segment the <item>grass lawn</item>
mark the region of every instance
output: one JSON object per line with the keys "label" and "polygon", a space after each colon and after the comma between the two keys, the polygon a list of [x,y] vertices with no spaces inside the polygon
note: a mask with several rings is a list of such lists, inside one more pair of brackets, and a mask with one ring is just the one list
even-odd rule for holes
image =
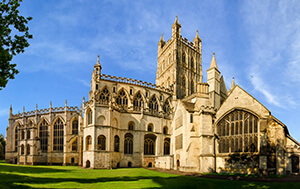
{"label": "grass lawn", "polygon": [[183,176],[153,171],[141,168],[127,168],[108,170],[87,169],[71,166],[24,166],[7,164],[2,161],[0,163],[0,188],[205,188],[278,188],[300,188],[300,183],[260,183],[240,181],[234,181],[209,179],[187,176]]}

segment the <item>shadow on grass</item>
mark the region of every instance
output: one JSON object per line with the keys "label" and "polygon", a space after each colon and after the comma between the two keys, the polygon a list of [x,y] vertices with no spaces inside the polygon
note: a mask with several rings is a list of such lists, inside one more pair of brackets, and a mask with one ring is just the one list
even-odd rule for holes
{"label": "shadow on grass", "polygon": [[[136,176],[128,177],[130,176],[118,177],[111,177],[87,178],[48,178],[32,177],[24,175],[25,176],[11,173],[0,173],[0,188],[32,188],[28,185],[34,184],[41,185],[47,187],[47,185],[55,183],[57,184],[70,182],[80,184],[93,184],[109,182],[119,182],[126,188],[126,182],[144,180],[148,180],[150,179],[161,186],[155,188],[231,188],[269,188],[282,188],[282,185],[274,187],[276,183],[260,183],[237,181],[220,180],[212,179],[207,179],[194,177],[184,176],[174,176],[170,175],[170,177],[150,176]],[[300,186],[299,185],[288,185],[296,188]],[[68,187],[81,187],[78,185],[70,186]]]}
{"label": "shadow on grass", "polygon": [[61,169],[49,168],[45,167],[27,166],[13,165],[2,163],[0,165],[0,173],[3,172],[10,172],[24,173],[36,174],[45,173],[62,172],[70,172],[67,170]]}

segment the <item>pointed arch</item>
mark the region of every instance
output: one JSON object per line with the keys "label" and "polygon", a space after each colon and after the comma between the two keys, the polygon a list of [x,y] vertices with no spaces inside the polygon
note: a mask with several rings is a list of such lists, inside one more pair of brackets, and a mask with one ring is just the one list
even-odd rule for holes
{"label": "pointed arch", "polygon": [[152,123],[149,123],[147,127],[147,131],[149,132],[153,132],[154,131],[154,127]]}
{"label": "pointed arch", "polygon": [[133,154],[133,135],[130,133],[126,133],[124,137],[124,154]]}
{"label": "pointed arch", "polygon": [[47,119],[43,118],[42,119],[39,124],[39,136],[41,148],[42,152],[47,152],[48,150],[48,129],[49,123],[45,120]]}
{"label": "pointed arch", "polygon": [[186,56],[185,52],[182,52],[182,63],[184,63],[185,65],[186,61]]}
{"label": "pointed arch", "polygon": [[134,130],[134,127],[135,125],[133,121],[130,121],[128,124],[128,130]]}
{"label": "pointed arch", "polygon": [[146,134],[144,137],[144,155],[155,155],[155,146],[156,136],[152,134]]}
{"label": "pointed arch", "polygon": [[57,117],[54,122],[53,129],[53,151],[62,152],[63,152],[64,142],[64,123],[60,117]]}
{"label": "pointed arch", "polygon": [[116,99],[116,103],[121,107],[126,109],[128,105],[128,95],[124,88],[121,88],[118,93]]}
{"label": "pointed arch", "polygon": [[164,155],[170,155],[170,138],[165,138],[164,141]]}
{"label": "pointed arch", "polygon": [[86,135],[86,141],[85,139],[86,145],[86,151],[92,150],[92,138],[89,134],[87,137]]}
{"label": "pointed arch", "polygon": [[72,140],[71,140],[70,144],[71,142],[71,150],[72,152],[76,152],[78,149],[78,137],[76,137]]}
{"label": "pointed arch", "polygon": [[144,98],[139,90],[135,95],[133,99],[133,110],[136,111],[141,111],[144,107]]}
{"label": "pointed arch", "polygon": [[117,135],[115,135],[114,138],[114,152],[119,152],[120,146],[120,137]]}
{"label": "pointed arch", "polygon": [[149,101],[148,108],[149,106],[149,111],[152,113],[157,113],[159,109],[159,107],[157,99],[155,95],[156,94],[152,95],[152,96]]}
{"label": "pointed arch", "polygon": [[163,105],[163,109],[164,113],[170,113],[171,112],[171,108],[170,104],[169,99],[166,99]]}
{"label": "pointed arch", "polygon": [[92,124],[93,120],[93,112],[91,108],[89,107],[86,112],[86,116],[87,120],[85,121],[87,121],[87,125],[88,125]]}
{"label": "pointed arch", "polygon": [[107,105],[109,104],[111,94],[107,87],[108,86],[104,86],[100,93],[98,97],[99,101],[100,104]]}
{"label": "pointed arch", "polygon": [[191,84],[191,93],[192,95],[195,91],[194,81],[192,79]]}
{"label": "pointed arch", "polygon": [[18,131],[20,126],[18,125],[21,125],[17,122],[14,128],[14,145],[15,149],[14,147],[15,151],[16,153],[18,149],[18,144],[19,136]]}
{"label": "pointed arch", "polygon": [[183,98],[186,94],[186,79],[184,75],[182,75],[181,80],[182,95]]}
{"label": "pointed arch", "polygon": [[97,150],[106,150],[106,137],[103,135],[99,135],[97,138]]}
{"label": "pointed arch", "polygon": [[194,70],[195,68],[194,62],[194,58],[192,56],[191,59],[191,69]]}
{"label": "pointed arch", "polygon": [[71,119],[71,123],[72,133],[73,135],[77,135],[78,133],[79,128],[78,130],[78,128],[79,124],[77,116],[75,116]]}

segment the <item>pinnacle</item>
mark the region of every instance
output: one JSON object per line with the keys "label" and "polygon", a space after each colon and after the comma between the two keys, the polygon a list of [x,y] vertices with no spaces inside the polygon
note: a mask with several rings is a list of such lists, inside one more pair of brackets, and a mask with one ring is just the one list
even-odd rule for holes
{"label": "pinnacle", "polygon": [[178,16],[176,14],[176,18],[174,24],[179,24],[178,20]]}
{"label": "pinnacle", "polygon": [[211,63],[210,68],[214,68],[218,69],[215,57],[215,53],[213,53],[213,55]]}

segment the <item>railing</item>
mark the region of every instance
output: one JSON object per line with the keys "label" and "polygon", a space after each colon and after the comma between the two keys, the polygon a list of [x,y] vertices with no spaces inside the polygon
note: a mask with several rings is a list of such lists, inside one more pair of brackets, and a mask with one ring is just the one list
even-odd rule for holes
{"label": "railing", "polygon": [[69,106],[65,107],[60,107],[48,108],[32,111],[25,112],[16,114],[12,114],[13,117],[19,117],[32,116],[38,114],[43,114],[50,113],[50,108],[52,113],[57,113],[64,112],[66,110],[70,112],[75,112],[79,113],[82,111],[77,107],[72,107],[74,106],[68,107]]}
{"label": "railing", "polygon": [[139,80],[128,78],[123,77],[119,77],[103,74],[101,74],[101,79],[106,80],[118,82],[123,83],[127,83],[141,86],[148,87],[154,89],[162,90],[163,91],[168,93],[172,93],[173,91],[173,89],[171,88],[165,88],[165,87],[154,84]]}

